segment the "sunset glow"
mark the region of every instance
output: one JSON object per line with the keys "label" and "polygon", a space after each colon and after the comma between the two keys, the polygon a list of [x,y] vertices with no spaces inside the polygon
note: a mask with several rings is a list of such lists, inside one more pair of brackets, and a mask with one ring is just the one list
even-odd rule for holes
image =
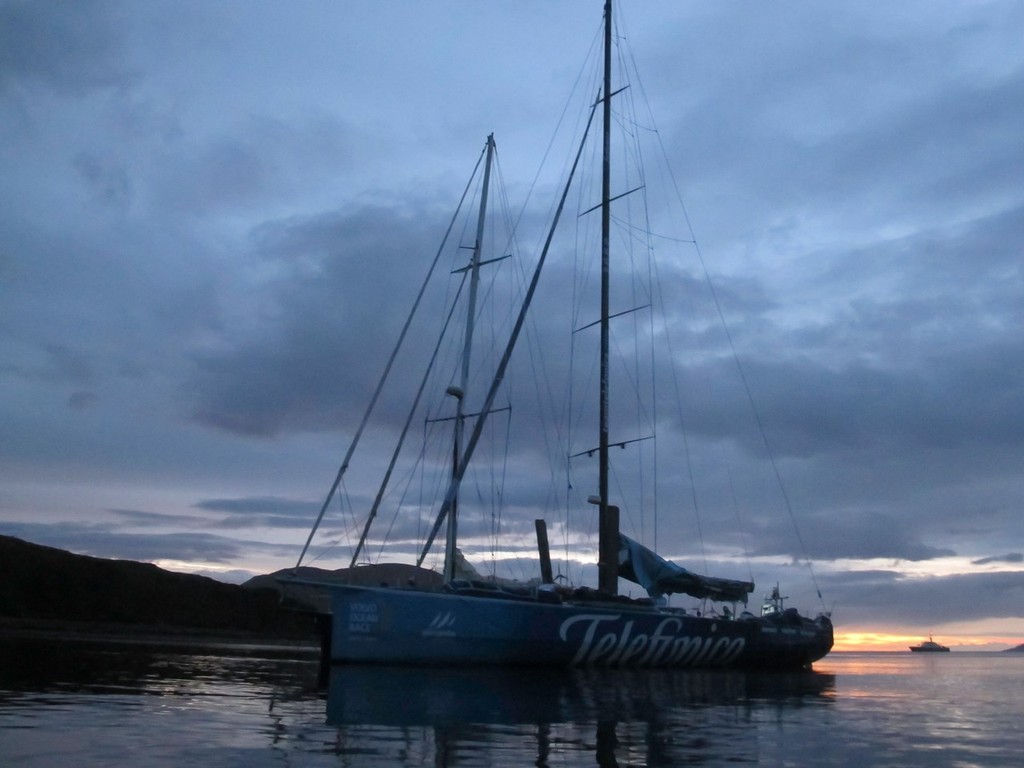
{"label": "sunset glow", "polygon": [[836,632],[834,651],[841,652],[884,652],[905,651],[927,638],[929,634],[937,641],[959,651],[1000,651],[1024,643],[1024,633],[1018,636],[1006,635],[975,636],[934,633],[917,634],[861,630],[855,631]]}

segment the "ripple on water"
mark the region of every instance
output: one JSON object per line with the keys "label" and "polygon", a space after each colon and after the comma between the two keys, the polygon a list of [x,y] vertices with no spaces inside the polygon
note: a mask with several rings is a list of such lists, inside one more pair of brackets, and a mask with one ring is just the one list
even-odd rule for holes
{"label": "ripple on water", "polygon": [[202,764],[206,768],[299,764],[306,766],[679,765],[687,764],[925,766],[1016,766],[1024,746],[1019,725],[1024,709],[1018,693],[1024,680],[1024,657],[954,654],[945,660],[925,662],[909,654],[834,654],[813,673],[777,676],[718,672],[581,672],[343,668],[334,671],[329,690],[318,689],[316,661],[209,652],[203,654],[59,648],[48,665],[37,646],[15,667],[9,647],[0,653],[0,747],[5,763],[25,768],[60,765],[104,766],[142,759],[150,767]]}

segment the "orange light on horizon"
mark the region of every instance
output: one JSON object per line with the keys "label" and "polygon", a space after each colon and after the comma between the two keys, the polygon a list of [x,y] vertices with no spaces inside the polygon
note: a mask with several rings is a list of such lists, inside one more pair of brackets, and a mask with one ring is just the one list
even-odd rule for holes
{"label": "orange light on horizon", "polygon": [[[907,651],[911,645],[915,645],[928,638],[919,634],[906,634],[864,631],[836,632],[833,650],[838,652],[869,651]],[[936,641],[960,650],[980,650],[984,651],[999,650],[1019,645],[1022,640],[1004,636],[968,636],[951,634],[933,636]]]}
{"label": "orange light on horizon", "polygon": [[920,642],[920,637],[877,632],[840,632],[835,635],[834,651],[899,651],[906,650],[916,642]]}

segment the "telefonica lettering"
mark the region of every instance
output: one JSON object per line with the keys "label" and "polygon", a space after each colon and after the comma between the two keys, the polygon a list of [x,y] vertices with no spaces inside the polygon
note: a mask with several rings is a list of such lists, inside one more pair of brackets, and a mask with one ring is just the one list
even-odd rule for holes
{"label": "telefonica lettering", "polygon": [[741,654],[746,642],[743,637],[687,636],[677,634],[683,626],[680,618],[668,617],[662,620],[651,634],[634,631],[634,620],[620,624],[621,615],[583,614],[566,619],[560,626],[559,635],[562,640],[568,642],[578,641],[579,645],[571,663],[577,665],[622,666],[691,666],[699,663],[705,665],[727,665]]}

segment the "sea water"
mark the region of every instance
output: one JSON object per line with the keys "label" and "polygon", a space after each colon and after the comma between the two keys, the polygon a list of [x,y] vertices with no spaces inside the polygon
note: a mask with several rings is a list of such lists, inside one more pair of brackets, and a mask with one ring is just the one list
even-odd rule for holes
{"label": "sea water", "polygon": [[0,766],[246,766],[670,766],[691,765],[842,766],[1019,766],[1024,764],[1024,655],[1004,653],[833,653],[806,673],[754,674],[723,671],[580,671],[339,667],[322,676],[315,654],[239,645],[194,647],[186,651],[169,647],[39,639],[0,641]]}

